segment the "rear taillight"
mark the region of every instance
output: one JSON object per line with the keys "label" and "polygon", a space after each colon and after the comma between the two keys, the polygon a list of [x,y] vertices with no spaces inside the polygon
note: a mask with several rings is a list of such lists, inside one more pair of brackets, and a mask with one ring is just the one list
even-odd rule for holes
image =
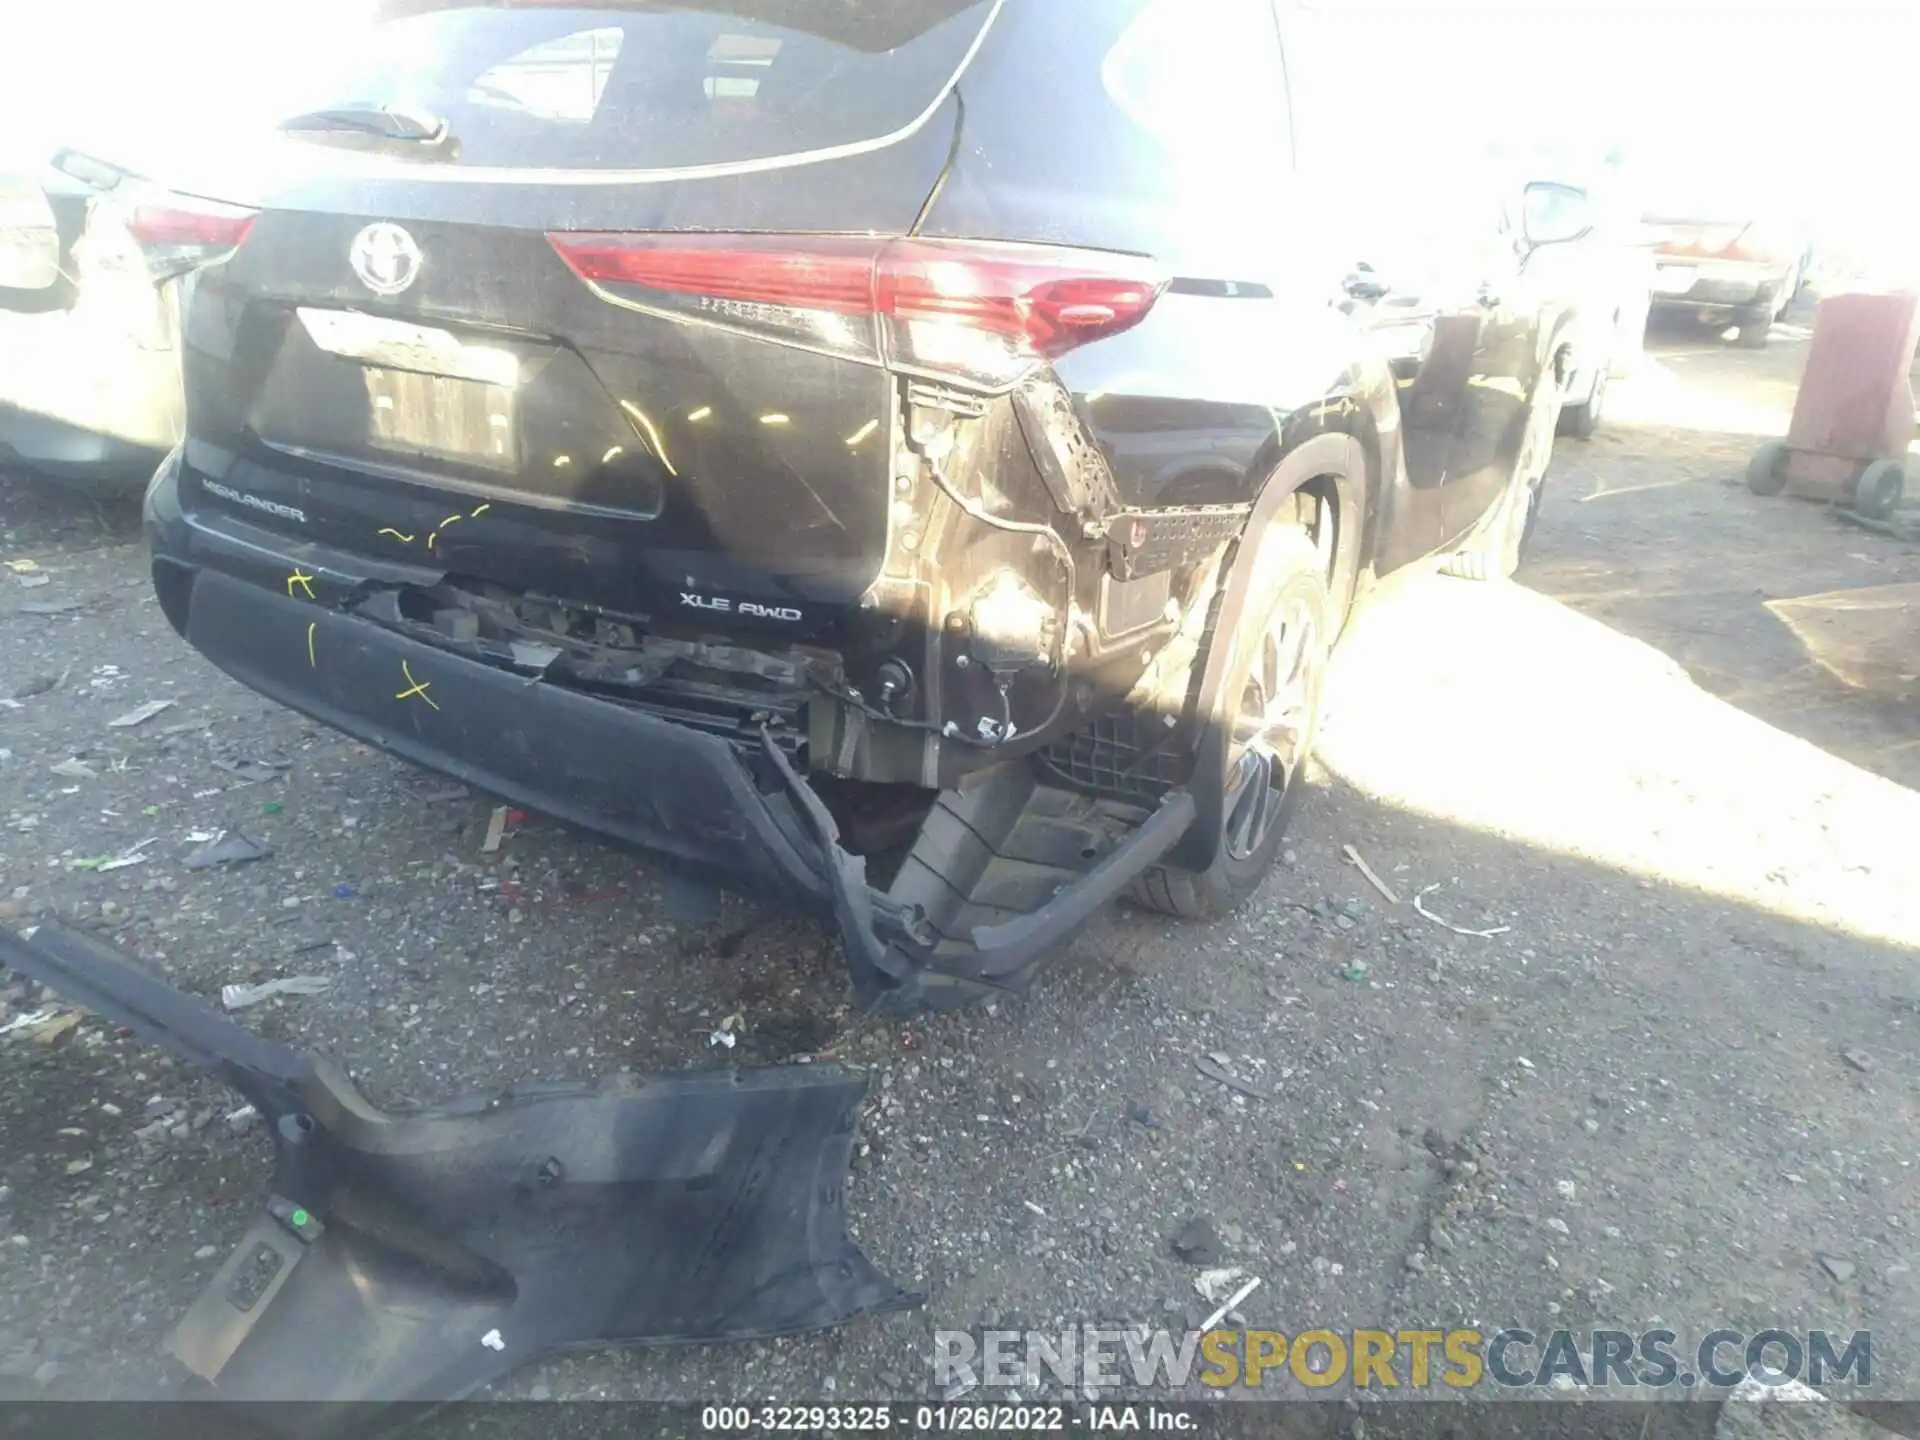
{"label": "rear taillight", "polygon": [[1014,383],[1041,361],[1138,324],[1154,305],[1167,280],[1152,262],[1135,257],[1038,245],[822,236],[711,235],[561,232],[548,239],[573,271],[616,301],[754,331],[836,353],[882,361],[901,369],[997,387]]}
{"label": "rear taillight", "polygon": [[1747,235],[1749,227],[1676,226],[1663,227],[1659,234],[1658,248],[1661,253],[1695,259],[1744,259],[1742,240]]}
{"label": "rear taillight", "polygon": [[243,244],[258,215],[255,210],[222,202],[146,189],[127,198],[121,206],[127,232],[139,246],[155,279],[168,279],[229,257]]}

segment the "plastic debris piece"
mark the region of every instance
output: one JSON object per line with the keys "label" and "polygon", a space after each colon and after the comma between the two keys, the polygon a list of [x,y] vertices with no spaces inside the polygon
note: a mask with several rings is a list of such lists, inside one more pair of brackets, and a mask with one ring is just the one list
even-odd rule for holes
{"label": "plastic debris piece", "polygon": [[487,832],[481,848],[482,853],[487,854],[497,853],[500,849],[504,839],[509,814],[508,807],[501,806],[494,809],[490,817]]}
{"label": "plastic debris piece", "polygon": [[284,762],[261,761],[252,759],[232,760],[215,757],[212,762],[216,768],[238,777],[245,784],[261,783],[281,778],[284,772],[292,767]]}
{"label": "plastic debris piece", "polygon": [[1423,903],[1424,897],[1440,887],[1437,883],[1426,887],[1413,896],[1413,905],[1415,910],[1431,922],[1456,934],[1474,938],[1493,938],[1509,932],[1511,927],[1501,926],[1485,929],[1475,929],[1459,926],[1430,911]]}
{"label": "plastic debris piece", "polygon": [[52,1008],[19,1015],[0,1028],[0,1036],[4,1036],[24,1030],[29,1030],[53,1018],[58,1012]]}
{"label": "plastic debris piece", "polygon": [[276,996],[314,996],[325,992],[333,983],[329,977],[299,975],[280,978],[251,985],[230,984],[222,987],[221,998],[223,1006],[230,1011],[246,1008]]}
{"label": "plastic debris piece", "polygon": [[146,703],[110,721],[109,728],[132,728],[141,725],[174,706],[176,702],[170,698]]}
{"label": "plastic debris piece", "polygon": [[337,899],[351,899],[356,897],[357,892],[352,885],[342,883],[334,886],[332,890],[333,897]]}
{"label": "plastic debris piece", "polygon": [[94,868],[99,872],[107,872],[146,862],[150,857],[143,853],[147,847],[157,843],[159,836],[147,838],[117,855],[104,861]]}
{"label": "plastic debris piece", "polygon": [[1262,1284],[1261,1279],[1238,1267],[1204,1270],[1195,1278],[1195,1287],[1204,1299],[1219,1306],[1198,1329],[1203,1334],[1214,1329]]}
{"label": "plastic debris piece", "polygon": [[33,573],[39,570],[38,563],[31,559],[24,558],[5,561],[8,569],[16,573]]}
{"label": "plastic debris piece", "polygon": [[1195,1060],[1196,1067],[1202,1075],[1250,1097],[1266,1100],[1274,1098],[1271,1092],[1239,1077],[1210,1057],[1201,1057]]}
{"label": "plastic debris piece", "polygon": [[63,1037],[78,1027],[85,1015],[84,1011],[75,1009],[62,1012],[32,1029],[29,1033],[34,1044],[44,1047],[52,1047]]}
{"label": "plastic debris piece", "polygon": [[261,807],[261,814],[266,816],[281,814],[284,808],[282,801],[273,800],[264,803]]}
{"label": "plastic debris piece", "polygon": [[506,1348],[504,1340],[498,1329],[491,1329],[481,1339],[482,1345],[497,1352],[503,1352]]}
{"label": "plastic debris piece", "polygon": [[37,588],[45,586],[51,583],[51,577],[43,573],[16,573],[15,577],[16,583],[25,588]]}
{"label": "plastic debris piece", "polygon": [[514,641],[509,644],[512,661],[516,666],[543,674],[563,652],[557,647],[536,642]]}
{"label": "plastic debris piece", "polygon": [[50,767],[51,773],[64,778],[83,780],[97,779],[100,772],[75,757]]}
{"label": "plastic debris piece", "polygon": [[254,841],[237,832],[231,832],[202,845],[185,859],[187,869],[198,870],[248,863],[266,858],[273,853],[272,847]]}

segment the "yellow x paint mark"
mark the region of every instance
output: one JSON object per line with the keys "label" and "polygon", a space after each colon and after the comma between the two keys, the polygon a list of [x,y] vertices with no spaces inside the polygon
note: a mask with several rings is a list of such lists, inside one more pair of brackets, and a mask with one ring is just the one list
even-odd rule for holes
{"label": "yellow x paint mark", "polygon": [[396,694],[396,699],[403,701],[410,698],[419,698],[436,711],[440,708],[427,693],[432,682],[419,682],[412,676],[408,662],[404,658],[402,662],[403,674],[411,687]]}
{"label": "yellow x paint mark", "polygon": [[317,668],[317,662],[315,656],[315,637],[317,629],[317,621],[309,624],[307,635],[307,646],[310,664],[310,668]]}
{"label": "yellow x paint mark", "polygon": [[400,532],[392,528],[384,528],[377,532],[380,536],[391,536],[403,543],[413,543],[414,536]]}
{"label": "yellow x paint mark", "polygon": [[287,591],[290,598],[294,595],[295,585],[300,586],[309,600],[317,598],[310,582],[315,578],[296,569],[288,579],[287,584]]}

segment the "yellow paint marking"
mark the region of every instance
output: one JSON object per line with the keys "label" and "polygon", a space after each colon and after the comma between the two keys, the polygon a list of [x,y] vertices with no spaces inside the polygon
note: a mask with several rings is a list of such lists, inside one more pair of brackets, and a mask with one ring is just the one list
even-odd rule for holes
{"label": "yellow paint marking", "polygon": [[464,518],[459,514],[454,514],[441,521],[439,529],[444,529]]}
{"label": "yellow paint marking", "polygon": [[432,682],[419,682],[412,676],[408,662],[404,658],[402,662],[403,673],[409,684],[410,688],[397,693],[395,699],[403,701],[410,698],[419,698],[438,712],[440,708],[427,693]]}
{"label": "yellow paint marking", "polygon": [[287,580],[287,592],[290,598],[294,596],[295,585],[299,585],[309,600],[317,599],[311,583],[314,577],[296,569]]}
{"label": "yellow paint marking", "polygon": [[400,532],[392,528],[384,528],[377,532],[380,536],[391,536],[404,543],[413,543],[414,536]]}
{"label": "yellow paint marking", "polygon": [[670,474],[677,477],[678,473],[667,454],[659,432],[648,416],[641,410],[630,402],[624,400],[619,403],[633,418],[643,432],[643,437],[650,451]]}
{"label": "yellow paint marking", "polygon": [[309,624],[307,635],[307,646],[310,664],[310,668],[317,668],[317,662],[315,654],[315,639],[317,628],[317,621]]}
{"label": "yellow paint marking", "polygon": [[470,513],[470,518],[477,518],[491,509],[490,503],[483,503]]}

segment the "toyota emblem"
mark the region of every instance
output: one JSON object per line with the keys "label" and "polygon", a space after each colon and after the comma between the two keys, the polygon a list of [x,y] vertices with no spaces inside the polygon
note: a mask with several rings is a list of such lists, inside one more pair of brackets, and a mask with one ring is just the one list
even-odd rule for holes
{"label": "toyota emblem", "polygon": [[412,286],[421,269],[424,257],[417,243],[405,229],[389,222],[379,222],[363,228],[352,240],[349,256],[354,273],[375,294],[383,296],[397,295]]}

